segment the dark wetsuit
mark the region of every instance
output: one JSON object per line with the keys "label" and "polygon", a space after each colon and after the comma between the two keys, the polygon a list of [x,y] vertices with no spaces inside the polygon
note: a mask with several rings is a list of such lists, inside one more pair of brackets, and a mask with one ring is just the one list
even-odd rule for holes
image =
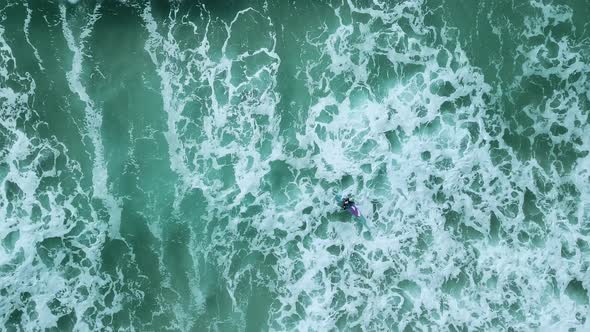
{"label": "dark wetsuit", "polygon": [[348,198],[345,198],[342,203],[342,208],[345,210],[352,206],[353,204],[354,206],[354,202]]}

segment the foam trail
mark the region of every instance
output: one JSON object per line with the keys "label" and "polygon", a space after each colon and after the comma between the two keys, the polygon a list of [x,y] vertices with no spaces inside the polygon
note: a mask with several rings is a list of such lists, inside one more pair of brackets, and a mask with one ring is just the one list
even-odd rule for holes
{"label": "foam trail", "polygon": [[[0,100],[0,133],[2,140],[0,165],[1,169],[0,214],[2,221],[0,229],[0,287],[2,294],[0,298],[0,317],[3,329],[32,331],[56,328],[65,328],[64,321],[69,322],[74,330],[110,330],[102,322],[103,314],[109,311],[97,312],[97,308],[104,305],[103,287],[113,284],[108,275],[98,273],[101,250],[105,231],[101,225],[78,181],[81,177],[79,164],[68,158],[66,147],[54,138],[45,139],[37,136],[36,124],[27,124],[34,119],[35,111],[31,108],[36,86],[30,75],[20,75],[13,64],[11,49],[4,37],[4,29],[0,26]],[[115,295],[113,310],[118,310],[119,297]],[[59,169],[58,164],[62,164],[65,169]]]}
{"label": "foam trail", "polygon": [[[0,330],[203,330],[337,331],[589,330],[590,176],[590,68],[588,28],[580,17],[584,6],[575,2],[528,0],[511,7],[487,1],[473,5],[448,0],[279,2],[256,0],[224,7],[216,3],[166,2],[78,4],[8,4],[0,13],[0,221]],[[80,116],[86,124],[77,128],[91,154],[50,137],[61,126],[62,114],[43,107],[71,108],[69,102],[42,96],[65,91],[85,110],[63,124],[72,128]],[[370,227],[370,235],[335,204],[335,193],[351,193]],[[95,96],[85,70],[99,63],[106,81],[136,82],[120,97],[117,85],[98,85],[101,92]],[[101,105],[126,104],[131,111],[108,125]],[[111,236],[117,206],[123,207],[122,241]],[[110,143],[119,138],[127,144],[127,153],[109,160]],[[116,163],[124,170],[120,177],[100,172]],[[130,43],[115,49],[99,48],[121,37]],[[125,133],[101,132],[123,125],[132,128]],[[120,202],[111,193],[118,189],[130,195]],[[68,64],[65,81],[54,63]],[[76,133],[59,132],[69,143]],[[44,39],[56,49],[56,62]],[[49,72],[61,76],[47,81]]]}
{"label": "foam trail", "polygon": [[[151,13],[151,6],[146,5],[141,15],[145,23],[145,27],[149,33],[149,37],[146,41],[145,48],[157,70],[158,74],[161,79],[163,104],[164,109],[167,115],[167,131],[165,135],[168,145],[170,164],[171,169],[178,174],[183,182],[177,189],[179,194],[191,187],[198,187],[200,182],[197,176],[191,176],[191,172],[186,164],[186,160],[182,151],[184,148],[176,129],[178,122],[182,120],[182,112],[185,106],[185,101],[179,98],[183,93],[183,86],[177,77],[172,73],[176,71],[176,67],[174,63],[169,60],[169,56],[175,57],[180,51],[173,42],[173,38],[170,31],[166,38],[160,35],[157,30],[157,25]],[[157,48],[164,44],[160,61]],[[171,20],[169,29],[172,30],[175,25],[175,20]]]}
{"label": "foam trail", "polygon": [[29,27],[31,20],[31,15],[32,11],[29,6],[27,2],[25,2],[26,12],[27,10],[27,15],[24,22],[24,26],[23,29],[25,34],[25,38],[27,42],[31,47],[32,49],[40,69],[43,71],[46,69],[43,66],[43,62],[36,47],[31,43],[29,35]]}
{"label": "foam trail", "polygon": [[104,149],[101,137],[102,116],[99,110],[91,99],[83,85],[80,78],[83,68],[84,44],[86,40],[91,34],[93,25],[100,17],[99,12],[101,4],[96,5],[93,12],[90,16],[79,37],[79,42],[77,43],[67,22],[65,5],[60,4],[60,12],[63,32],[69,49],[73,53],[72,66],[71,70],[66,75],[71,91],[77,94],[80,99],[85,105],[85,110],[86,128],[94,149],[94,161],[92,174],[93,188],[94,196],[104,201],[107,207],[109,213],[110,235],[113,238],[120,238],[120,233],[121,211],[120,204],[115,197],[109,194],[107,166],[104,160]]}

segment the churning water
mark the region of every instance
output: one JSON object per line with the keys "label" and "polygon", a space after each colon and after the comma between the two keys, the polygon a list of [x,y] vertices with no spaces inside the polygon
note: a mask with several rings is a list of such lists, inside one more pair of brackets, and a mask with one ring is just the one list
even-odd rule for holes
{"label": "churning water", "polygon": [[[220,1],[0,1],[0,331],[191,331],[330,330],[397,331],[590,330],[590,47],[590,1],[544,0],[460,1],[456,0]],[[369,232],[337,206],[335,194],[351,193],[368,222]]]}

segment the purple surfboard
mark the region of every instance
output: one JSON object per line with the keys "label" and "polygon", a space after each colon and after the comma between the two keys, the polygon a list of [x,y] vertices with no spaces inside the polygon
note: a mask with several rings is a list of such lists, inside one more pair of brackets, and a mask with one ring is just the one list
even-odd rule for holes
{"label": "purple surfboard", "polygon": [[[358,208],[354,205],[350,205],[346,210],[348,212],[352,215],[356,217],[358,217],[360,216],[360,212]],[[336,196],[336,200],[341,207],[342,200],[341,196]]]}
{"label": "purple surfboard", "polygon": [[352,205],[346,209],[349,213],[356,217],[358,217],[360,216],[360,212],[356,206],[354,205]]}

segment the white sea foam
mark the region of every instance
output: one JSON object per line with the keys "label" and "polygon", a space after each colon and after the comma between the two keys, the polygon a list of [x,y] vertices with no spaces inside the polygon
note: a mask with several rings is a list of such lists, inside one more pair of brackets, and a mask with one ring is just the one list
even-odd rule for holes
{"label": "white sea foam", "polygon": [[71,90],[78,95],[80,99],[85,105],[85,109],[86,129],[82,136],[89,136],[94,148],[94,162],[92,174],[93,182],[93,196],[104,201],[109,213],[110,235],[113,238],[120,238],[121,209],[120,204],[114,196],[109,193],[108,184],[108,176],[106,164],[104,160],[104,148],[101,136],[102,118],[100,111],[88,94],[80,78],[82,71],[85,42],[92,32],[92,28],[99,18],[100,4],[96,5],[86,24],[83,28],[79,36],[79,41],[77,42],[68,24],[66,14],[66,7],[62,4],[60,10],[63,31],[69,50],[73,53],[72,68],[66,75]]}
{"label": "white sea foam", "polygon": [[[207,202],[191,202],[208,206],[210,215],[202,216],[207,220],[211,220],[215,214],[227,213],[219,207],[227,205],[228,196],[234,197],[228,207],[236,206],[249,194],[258,192],[261,178],[270,171],[269,162],[281,157],[280,141],[277,135],[279,119],[275,107],[279,100],[275,91],[276,75],[280,60],[275,51],[276,39],[271,31],[259,40],[260,48],[240,47],[243,30],[257,27],[267,31],[273,24],[262,13],[250,8],[238,12],[231,21],[224,24],[215,19],[205,10],[200,20],[194,21],[187,16],[178,21],[179,10],[174,6],[167,25],[159,25],[152,16],[150,7],[146,7],[142,14],[149,37],[145,46],[161,80],[163,105],[168,118],[167,138],[171,168],[179,175],[175,205],[177,209],[188,190],[202,189]],[[178,24],[189,27],[195,34],[191,48],[183,49],[174,33]],[[191,241],[191,255],[197,271],[204,252],[209,251],[205,243],[197,243],[193,237]],[[209,33],[221,26],[225,36],[220,49],[211,49]],[[191,282],[196,307],[202,308],[202,290],[198,290],[199,278],[194,278]],[[237,283],[228,278],[228,286],[238,313],[242,310],[233,296]],[[190,321],[190,316],[177,312],[178,321]],[[270,143],[266,156],[259,151],[263,145]],[[218,176],[229,167],[231,175]],[[272,231],[272,223],[267,223],[263,228]],[[224,260],[218,262],[223,266],[228,262]],[[203,93],[210,97],[203,101]],[[232,177],[235,183],[228,183]],[[188,89],[187,82],[193,83]],[[220,54],[216,59],[212,54]]]}
{"label": "white sea foam", "polygon": [[[54,137],[45,138],[37,136],[36,130],[40,123],[35,123],[38,110],[33,108],[36,85],[30,74],[19,72],[13,57],[11,47],[2,35],[4,31],[3,26],[0,30],[0,64],[3,87],[0,92],[0,132],[2,136],[1,165],[2,169],[0,203],[0,214],[2,221],[0,236],[2,243],[0,250],[0,290],[2,294],[0,305],[3,328],[12,328],[30,331],[57,328],[61,318],[71,318],[75,330],[111,329],[103,325],[102,318],[109,311],[97,312],[97,308],[105,305],[100,289],[111,283],[110,276],[99,274],[100,254],[106,232],[93,209],[86,191],[81,188],[81,166],[69,157],[67,147]],[[29,11],[25,23],[25,30],[31,15]],[[115,298],[113,309],[118,311]]]}
{"label": "white sea foam", "polygon": [[27,12],[27,15],[25,20],[23,29],[25,33],[25,37],[27,42],[31,47],[32,49],[40,69],[43,71],[46,69],[43,66],[43,62],[36,47],[31,43],[29,33],[29,26],[30,26],[32,10],[29,7],[27,3],[25,3],[26,8]]}
{"label": "white sea foam", "polygon": [[[575,247],[576,239],[586,238],[575,226],[567,231],[545,230],[534,223],[522,206],[530,203],[525,192],[530,189],[538,198],[543,197],[534,184],[535,161],[520,161],[501,138],[485,129],[491,120],[485,116],[486,98],[492,91],[476,68],[472,66],[460,46],[446,50],[451,57],[446,67],[440,67],[435,58],[438,50],[417,39],[413,39],[405,59],[417,56],[423,61],[424,71],[392,85],[384,100],[365,99],[355,106],[351,97],[358,85],[367,81],[367,57],[382,53],[377,45],[372,54],[366,53],[369,43],[356,43],[351,33],[354,22],[345,24],[341,18],[340,25],[321,45],[315,38],[313,44],[325,48],[324,56],[330,59],[331,74],[314,75],[315,64],[307,68],[311,94],[318,89],[315,82],[330,82],[348,74],[349,93],[341,101],[330,93],[327,97],[322,91],[308,113],[305,134],[297,137],[301,146],[320,149],[304,167],[317,167],[320,178],[334,181],[346,175],[353,175],[353,187],[364,197],[381,198],[382,207],[376,210],[380,217],[376,222],[379,227],[370,241],[334,233],[328,239],[310,237],[310,247],[300,247],[303,275],[294,281],[291,277],[299,267],[289,258],[279,260],[284,280],[289,280],[280,300],[283,305],[274,314],[273,321],[289,322],[297,302],[304,306],[305,318],[293,325],[286,323],[283,328],[296,327],[301,330],[323,330],[335,328],[338,318],[346,318],[346,326],[379,329],[396,324],[400,330],[407,326],[418,328],[458,326],[485,328],[508,326],[521,329],[581,326],[580,315],[587,306],[575,307],[568,297],[553,296],[547,290],[554,275],[557,280],[557,289],[563,292],[573,278],[579,279],[587,290],[587,278],[576,271],[583,266],[573,260],[564,260],[560,253],[563,239]],[[562,41],[564,68],[540,69],[543,76],[555,75],[565,80],[575,72],[587,72],[585,62]],[[395,24],[399,18],[409,14],[404,4],[393,6],[386,11],[357,9],[349,2],[352,11],[373,16]],[[580,133],[588,128],[576,126],[588,111],[570,106],[558,123],[571,125],[571,133],[586,144]],[[494,213],[507,237],[495,246],[489,246],[490,217]],[[564,206],[547,205],[544,225],[563,225]],[[442,103],[455,100],[469,96],[469,104],[455,109],[451,116],[441,114]],[[388,145],[383,133],[397,134],[398,153],[382,153]],[[499,163],[489,140],[498,140],[499,148],[507,152],[506,164]],[[542,237],[541,249],[519,237],[524,231]],[[584,223],[587,204],[574,200],[578,223]],[[440,95],[431,89],[440,87],[439,82],[448,82],[454,89],[447,95]],[[427,34],[429,28],[414,20],[413,30],[404,33]],[[565,22],[569,16],[560,9],[556,17],[542,22]],[[537,60],[537,54],[523,50],[533,62],[525,62],[525,74]],[[361,143],[369,140],[375,143],[359,159]],[[383,50],[394,67],[405,60]],[[326,249],[331,246],[344,247],[340,255],[332,256]],[[461,220],[454,224],[448,220],[454,210]],[[361,168],[364,163],[370,164],[373,171],[366,175]],[[570,136],[552,138],[554,143],[570,141]],[[422,17],[420,6],[411,6],[416,16]],[[433,198],[442,192],[445,202],[437,203]],[[549,128],[535,127],[537,134],[549,132]],[[428,326],[418,320],[427,312]],[[389,189],[386,193],[378,191],[376,183]],[[551,7],[542,11],[546,15],[554,15]],[[339,17],[346,8],[340,7],[334,13]],[[389,30],[399,34],[403,29],[398,26]],[[372,186],[366,186],[367,179],[376,179]],[[502,171],[503,165],[510,165],[511,172]],[[449,65],[450,60],[459,62],[453,69]],[[558,178],[558,174],[550,174],[546,180]],[[390,301],[386,310],[380,301]],[[351,58],[353,54],[360,57],[357,63]],[[371,31],[370,25],[359,31]],[[469,128],[477,129],[475,137]],[[559,315],[548,318],[556,310]],[[555,104],[568,105],[565,100]],[[323,117],[330,114],[327,124]],[[382,177],[380,168],[387,170]],[[472,228],[473,235],[465,234]],[[428,152],[427,160],[421,157]]]}
{"label": "white sea foam", "polygon": [[[147,226],[154,236],[163,289],[174,295],[155,294],[155,315],[173,315],[170,329],[187,330],[196,327],[195,317],[207,316],[211,300],[227,296],[232,303],[229,316],[211,318],[210,328],[218,328],[218,320],[241,329],[246,323],[251,293],[260,287],[272,293],[267,322],[270,330],[425,330],[472,329],[557,330],[588,329],[588,255],[590,208],[590,138],[587,117],[589,60],[576,41],[559,36],[558,24],[573,25],[569,7],[530,1],[522,35],[513,25],[492,27],[495,34],[513,34],[520,44],[515,59],[521,74],[512,82],[486,77],[474,64],[450,21],[443,27],[428,26],[425,19],[437,11],[421,1],[359,4],[351,0],[336,5],[321,29],[307,33],[306,45],[317,58],[301,51],[300,79],[304,77],[308,94],[302,108],[282,110],[279,71],[290,64],[279,57],[274,23],[264,11],[247,7],[225,22],[202,7],[199,16],[184,12],[182,3],[171,3],[171,12],[162,22],[150,6],[139,9],[148,38],[144,46],[160,80],[170,168],[178,178],[171,218],[184,217],[183,203],[203,214],[172,222],[146,209],[145,217],[154,217]],[[17,267],[0,277],[25,280],[8,291],[10,297],[0,301],[5,322],[23,293],[29,293],[36,309],[24,311],[22,320],[27,329],[54,327],[58,318],[49,304],[59,291],[64,307],[75,308],[77,330],[108,329],[101,321],[128,305],[126,296],[144,297],[134,284],[123,285],[127,276],[117,270],[117,281],[96,273],[107,229],[94,222],[72,242],[90,262],[90,269],[73,262],[73,249],[49,250],[47,268],[35,265],[36,245],[49,238],[62,238],[76,226],[67,215],[100,221],[79,183],[71,193],[60,186],[40,195],[43,180],[64,171],[51,166],[39,175],[33,170],[44,161],[68,155],[65,145],[50,140],[39,143],[17,127],[11,114],[24,114],[33,91],[22,93],[2,87],[2,126],[10,129],[9,148],[1,151],[8,164],[6,174],[0,169],[3,186],[15,183],[19,197],[0,213],[7,226],[0,227],[0,239],[8,239],[18,230],[13,249],[0,247],[0,265]],[[102,116],[82,83],[85,47],[98,16],[98,6],[77,37],[68,21],[65,6],[60,6],[63,31],[74,61],[67,82],[85,105],[85,134],[94,145],[93,194],[106,202],[113,219],[118,203],[109,192],[101,134]],[[167,230],[177,221],[188,231],[189,270],[190,303],[186,306],[168,299],[185,296],[174,288],[172,263],[164,257]],[[370,226],[368,233],[338,211],[333,192],[352,192]],[[513,110],[527,82],[541,79],[546,91],[540,99]],[[11,47],[0,38],[1,76],[14,78]],[[39,208],[46,223],[18,223],[34,213]],[[67,279],[58,267],[64,261],[81,275]],[[81,178],[79,165],[69,159],[68,168],[76,182]],[[104,289],[114,293],[112,304],[106,305]],[[259,39],[249,39],[247,29],[256,29]],[[1,202],[10,202],[3,190]],[[133,159],[126,167],[138,167]],[[291,122],[280,127],[286,117]]]}

